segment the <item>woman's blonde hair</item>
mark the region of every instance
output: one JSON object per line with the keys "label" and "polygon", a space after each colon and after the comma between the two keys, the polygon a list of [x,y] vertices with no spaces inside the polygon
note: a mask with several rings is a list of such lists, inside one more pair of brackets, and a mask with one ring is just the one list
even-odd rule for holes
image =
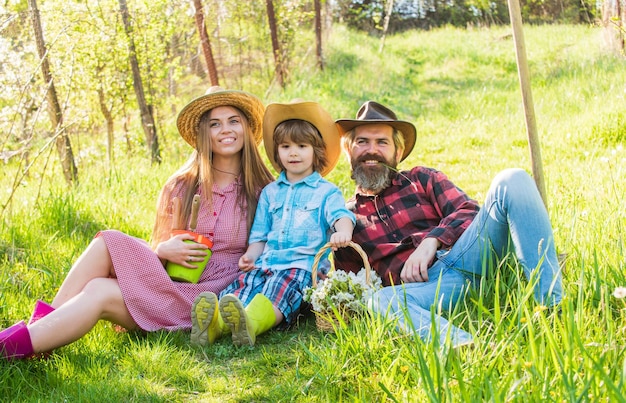
{"label": "woman's blonde hair", "polygon": [[[160,195],[157,207],[157,217],[152,236],[152,247],[156,248],[159,243],[168,238],[171,228],[170,212],[171,206],[166,205],[170,202],[172,192],[178,183],[182,182],[186,191],[181,200],[181,209],[177,222],[184,223],[189,223],[192,201],[199,188],[203,197],[203,201],[212,204],[212,191],[214,182],[212,161],[213,151],[209,134],[210,115],[211,109],[202,115],[198,127],[198,134],[196,138],[196,148],[186,163],[167,180]],[[246,233],[251,229],[261,189],[274,179],[264,163],[260,155],[245,114],[241,112],[244,137],[244,143],[241,158],[241,191],[237,196],[239,205],[242,211],[246,211]]]}

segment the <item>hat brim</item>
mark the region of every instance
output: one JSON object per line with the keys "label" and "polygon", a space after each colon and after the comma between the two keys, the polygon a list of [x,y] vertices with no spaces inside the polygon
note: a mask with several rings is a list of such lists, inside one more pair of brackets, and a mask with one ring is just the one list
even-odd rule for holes
{"label": "hat brim", "polygon": [[255,96],[249,93],[243,91],[229,90],[222,90],[203,95],[189,102],[180,112],[177,119],[177,127],[181,137],[196,149],[196,141],[200,119],[203,114],[214,108],[222,106],[231,106],[236,108],[243,112],[247,119],[256,144],[260,144],[262,137],[262,121],[265,108],[262,102]]}
{"label": "hat brim", "polygon": [[326,147],[326,155],[328,163],[319,173],[324,176],[331,172],[338,162],[341,153],[340,136],[334,121],[328,112],[323,109],[320,105],[314,102],[296,102],[286,104],[274,103],[267,106],[263,122],[263,136],[266,153],[270,161],[276,170],[280,172],[280,167],[274,159],[274,144],[273,137],[275,128],[281,123],[288,120],[297,119],[307,121],[317,128],[321,135]]}
{"label": "hat brim", "polygon": [[411,123],[406,121],[396,120],[364,120],[344,119],[340,119],[336,121],[341,136],[345,135],[348,132],[359,126],[374,124],[386,124],[396,129],[401,132],[404,138],[404,146],[403,154],[400,160],[401,162],[408,157],[414,148],[416,140],[416,127]]}

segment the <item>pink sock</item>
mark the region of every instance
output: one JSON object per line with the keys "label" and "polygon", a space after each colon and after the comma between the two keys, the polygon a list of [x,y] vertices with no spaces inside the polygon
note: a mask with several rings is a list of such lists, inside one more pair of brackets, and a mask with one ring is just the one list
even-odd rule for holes
{"label": "pink sock", "polygon": [[35,307],[31,317],[28,323],[29,325],[33,323],[42,318],[50,313],[55,310],[52,306],[40,300],[38,300],[35,305]]}

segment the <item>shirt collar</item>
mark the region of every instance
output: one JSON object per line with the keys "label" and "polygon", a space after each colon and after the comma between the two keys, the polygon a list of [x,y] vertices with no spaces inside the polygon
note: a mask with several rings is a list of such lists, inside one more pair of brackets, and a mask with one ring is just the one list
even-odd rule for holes
{"label": "shirt collar", "polygon": [[231,192],[238,192],[240,187],[242,186],[241,177],[241,173],[240,175],[236,177],[234,181],[224,188],[220,188],[217,184],[213,183],[213,193],[220,194],[225,194]]}
{"label": "shirt collar", "polygon": [[[293,185],[302,183],[313,188],[317,187],[318,183],[322,178],[320,174],[315,170],[311,175],[308,176],[293,184]],[[281,171],[281,172],[276,182],[280,184],[292,185],[287,179],[285,171]]]}

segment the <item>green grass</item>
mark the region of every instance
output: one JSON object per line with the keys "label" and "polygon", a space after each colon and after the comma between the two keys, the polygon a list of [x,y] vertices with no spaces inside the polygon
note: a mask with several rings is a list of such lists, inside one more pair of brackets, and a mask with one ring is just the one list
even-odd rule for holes
{"label": "green grass", "polygon": [[[525,34],[550,212],[559,252],[568,253],[564,278],[566,294],[560,319],[539,309],[532,300],[532,291],[513,260],[507,260],[452,315],[453,322],[477,334],[478,348],[457,352],[397,334],[390,326],[367,319],[355,321],[335,334],[317,332],[313,318],[305,318],[294,330],[270,332],[258,338],[257,347],[233,347],[227,338],[206,349],[190,346],[186,332],[116,333],[110,324],[102,322],[82,340],[57,350],[49,359],[0,363],[0,395],[3,401],[268,401],[381,401],[400,402],[427,401],[624,401],[626,376],[626,301],[611,296],[616,286],[626,286],[625,203],[626,163],[625,60],[603,53],[600,29],[582,26],[526,27]],[[386,38],[384,55],[378,55],[378,40],[336,26],[326,49],[326,69],[321,73],[306,65],[292,71],[292,82],[283,94],[273,88],[265,101],[287,101],[293,98],[317,100],[337,118],[353,116],[361,103],[371,98],[386,104],[419,127],[417,146],[402,167],[418,164],[439,168],[474,198],[481,201],[493,176],[504,167],[521,167],[531,171],[514,50],[508,28],[466,31],[448,28],[425,32],[411,32]],[[18,187],[0,220],[0,327],[28,318],[36,298],[51,300],[70,266],[99,229],[115,228],[146,239],[150,234],[157,194],[164,180],[184,159],[189,151],[176,134],[171,115],[163,125],[164,164],[150,167],[146,151],[137,149],[131,157],[118,150],[116,168],[108,168],[103,148],[83,139],[78,150],[81,185],[69,191],[63,183],[53,154],[45,171],[41,160]],[[343,160],[327,178],[339,185],[347,197],[353,190],[348,164]],[[11,189],[17,166],[8,164],[0,171],[2,189]],[[9,191],[0,196],[1,206],[8,202]]]}

